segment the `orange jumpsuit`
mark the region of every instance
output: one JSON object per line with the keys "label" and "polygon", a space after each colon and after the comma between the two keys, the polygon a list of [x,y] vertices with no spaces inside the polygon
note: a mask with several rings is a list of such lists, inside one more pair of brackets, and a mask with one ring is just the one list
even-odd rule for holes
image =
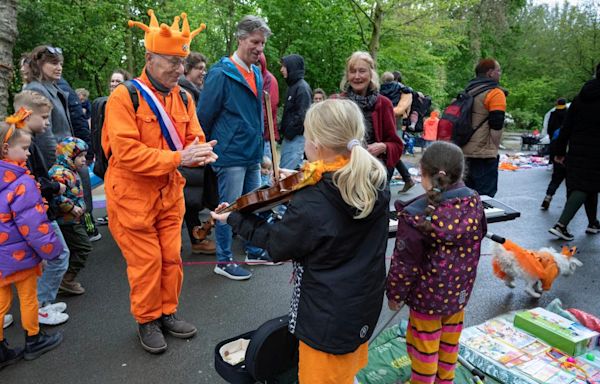
{"label": "orange jumpsuit", "polygon": [[[105,189],[110,230],[127,263],[127,273],[130,286],[131,312],[138,323],[145,323],[176,312],[183,279],[183,269],[180,255],[181,241],[181,230],[184,213],[183,189],[185,182],[177,169],[181,161],[180,153],[170,150],[161,132],[157,118],[141,95],[139,95],[139,107],[135,113],[127,87],[122,86],[116,88],[108,99],[102,136],[103,151],[109,156],[109,165],[105,177]],[[189,96],[187,110],[180,95],[179,86],[175,86],[165,97],[151,85],[144,69],[139,79],[148,86],[162,103],[165,111],[171,117],[185,147],[197,137],[205,143],[205,137],[196,116],[193,99]]]}

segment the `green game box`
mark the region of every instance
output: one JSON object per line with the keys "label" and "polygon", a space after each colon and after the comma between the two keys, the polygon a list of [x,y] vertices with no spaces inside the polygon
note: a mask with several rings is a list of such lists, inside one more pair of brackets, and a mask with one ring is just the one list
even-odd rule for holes
{"label": "green game box", "polygon": [[514,320],[514,326],[523,330],[544,341],[550,345],[572,356],[578,356],[594,348],[597,344],[599,335],[598,332],[593,331],[576,322],[567,319],[557,314],[548,311],[542,308],[535,308],[533,309],[516,313]]}

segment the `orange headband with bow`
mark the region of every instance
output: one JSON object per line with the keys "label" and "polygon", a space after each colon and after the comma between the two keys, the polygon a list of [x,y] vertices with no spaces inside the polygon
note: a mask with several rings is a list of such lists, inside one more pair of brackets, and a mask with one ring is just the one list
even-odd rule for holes
{"label": "orange headband with bow", "polygon": [[6,117],[5,122],[11,125],[8,130],[4,139],[3,143],[7,143],[14,133],[16,129],[21,129],[27,126],[24,120],[32,114],[32,111],[22,107],[14,114]]}

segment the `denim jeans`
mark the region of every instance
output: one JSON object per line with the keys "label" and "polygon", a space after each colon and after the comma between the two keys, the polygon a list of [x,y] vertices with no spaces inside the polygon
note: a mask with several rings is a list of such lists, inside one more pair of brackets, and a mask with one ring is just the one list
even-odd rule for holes
{"label": "denim jeans", "polygon": [[294,170],[299,168],[303,161],[305,139],[303,135],[299,135],[292,139],[293,140],[284,139],[282,144],[281,151],[281,158],[280,167],[282,168]]}
{"label": "denim jeans", "polygon": [[[258,188],[261,182],[260,173],[260,164],[248,166],[221,167],[212,166],[217,175],[219,200],[221,202],[233,203],[240,196]],[[233,240],[231,227],[227,224],[217,222],[215,231],[216,235],[216,253],[218,262],[225,262],[233,260],[233,255],[231,249]],[[245,247],[247,252],[251,254],[259,254],[263,249],[251,246],[246,242]]]}
{"label": "denim jeans", "polygon": [[272,155],[270,142],[269,140],[265,140],[264,143],[263,156],[265,156],[272,160]]}
{"label": "denim jeans", "polygon": [[465,185],[470,188],[476,191],[481,195],[486,195],[492,197],[494,197],[497,191],[498,179],[498,171],[499,157],[491,158],[469,158],[465,158],[466,170]]}
{"label": "denim jeans", "polygon": [[44,268],[42,276],[38,278],[37,295],[40,308],[41,307],[53,302],[56,298],[57,293],[64,274],[68,270],[70,252],[57,222],[51,220],[51,224],[56,235],[63,247],[63,250],[57,259],[47,261],[46,267]]}

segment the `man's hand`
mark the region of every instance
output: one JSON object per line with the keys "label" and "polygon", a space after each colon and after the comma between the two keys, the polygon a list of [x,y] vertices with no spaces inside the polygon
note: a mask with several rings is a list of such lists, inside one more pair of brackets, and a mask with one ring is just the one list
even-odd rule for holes
{"label": "man's hand", "polygon": [[374,156],[376,157],[385,152],[387,148],[385,144],[385,143],[380,142],[376,142],[376,143],[369,144],[367,147],[368,152]]}
{"label": "man's hand", "polygon": [[218,211],[226,208],[230,205],[229,204],[225,202],[220,204],[219,204],[217,208],[213,211],[210,212],[212,218],[225,224],[227,223],[227,220],[231,212],[221,213],[216,213],[215,211]]}
{"label": "man's hand", "polygon": [[565,165],[564,164],[565,156],[555,156],[553,160],[553,161],[557,163]]}
{"label": "man's hand", "polygon": [[198,136],[194,141],[184,149],[180,151],[181,157],[181,165],[186,167],[203,166],[212,163],[217,160],[218,156],[213,152],[213,148],[217,143],[216,139],[207,143],[199,143]]}
{"label": "man's hand", "polygon": [[78,206],[74,206],[74,207],[71,211],[71,212],[76,218],[80,217],[84,214],[84,210],[80,207]]}

